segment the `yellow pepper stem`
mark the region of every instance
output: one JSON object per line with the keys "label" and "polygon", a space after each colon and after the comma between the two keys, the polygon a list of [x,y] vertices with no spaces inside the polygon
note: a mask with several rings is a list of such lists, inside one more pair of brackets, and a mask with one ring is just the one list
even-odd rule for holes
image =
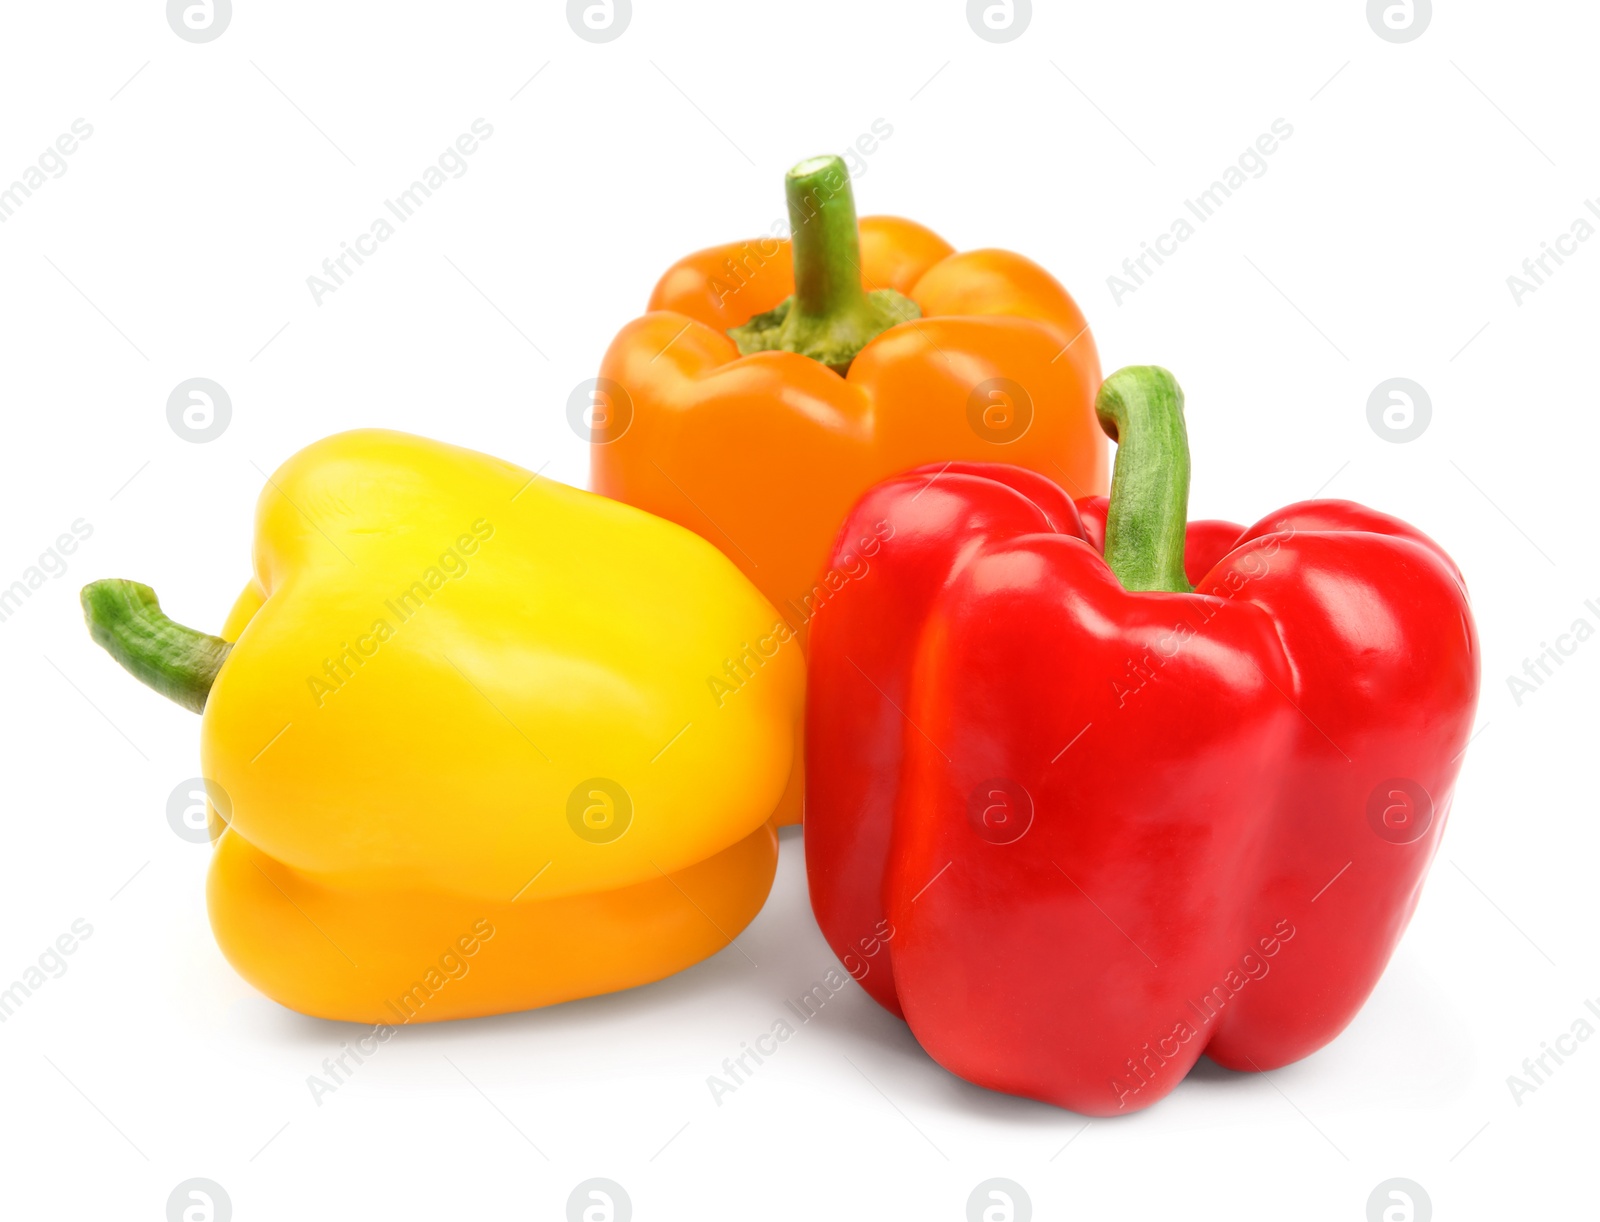
{"label": "yellow pepper stem", "polygon": [[152,588],[123,578],[92,582],[81,591],[80,600],[91,635],[124,668],[152,689],[196,713],[203,712],[211,686],[233,646],[227,641],[175,623],[163,613]]}

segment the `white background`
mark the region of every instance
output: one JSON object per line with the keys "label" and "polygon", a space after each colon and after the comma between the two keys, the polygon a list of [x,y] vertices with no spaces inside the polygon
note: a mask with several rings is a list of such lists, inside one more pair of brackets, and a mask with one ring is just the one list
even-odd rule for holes
{"label": "white background", "polygon": [[[1591,4],[1450,2],[1410,44],[1380,40],[1359,3],[1041,3],[1022,37],[1000,46],[977,38],[955,0],[686,3],[638,0],[626,33],[604,46],[579,40],[558,3],[240,3],[221,38],[195,46],[174,35],[158,2],[7,4],[0,34],[0,184],[18,175],[80,117],[95,133],[0,229],[0,358],[7,440],[0,457],[0,586],[12,582],[79,517],[94,535],[0,630],[7,801],[0,864],[0,983],[13,979],[80,916],[95,933],[0,1029],[6,1216],[161,1220],[173,1185],[197,1175],[224,1185],[238,1219],[564,1218],[568,1192],[591,1175],[619,1181],[646,1218],[964,1218],[969,1191],[993,1175],[1022,1184],[1038,1217],[1365,1219],[1372,1188],[1398,1175],[1423,1185],[1438,1219],[1574,1216],[1592,1187],[1599,1039],[1516,1104],[1505,1081],[1600,998],[1595,944],[1595,692],[1600,643],[1588,642],[1519,707],[1506,679],[1580,617],[1600,628],[1593,347],[1600,241],[1591,241],[1518,305],[1505,281],[1600,195],[1592,71],[1600,14]],[[996,244],[1029,253],[1070,287],[1091,319],[1105,365],[1165,363],[1187,387],[1195,466],[1192,512],[1246,521],[1323,489],[1402,515],[1441,540],[1468,576],[1484,646],[1483,695],[1450,827],[1413,924],[1370,1003],[1343,1037],[1307,1061],[1263,1077],[1201,1067],[1167,1100],[1132,1118],[1100,1122],[962,1084],[925,1058],[903,1027],[851,986],[719,1107],[705,1080],[834,965],[805,903],[801,840],[788,834],[773,899],[734,950],[647,989],[536,1012],[406,1030],[318,1107],[305,1079],[360,1030],[288,1013],[236,978],[211,942],[202,893],[208,850],[175,837],[164,816],[168,793],[197,772],[197,719],[137,686],[87,640],[75,600],[81,583],[112,574],[148,580],[180,621],[216,627],[248,572],[251,508],[266,471],[321,434],[375,424],[430,434],[583,483],[587,451],[565,423],[565,401],[671,260],[709,243],[763,233],[782,213],[781,172],[804,155],[844,149],[881,117],[894,128],[856,181],[860,209],[919,218],[961,248]],[[305,281],[480,116],[495,135],[343,288],[316,305]],[[1116,304],[1106,280],[1280,117],[1295,135],[1144,287]],[[209,445],[181,440],[165,420],[168,392],[200,375],[232,394],[233,422]],[[1391,444],[1367,424],[1368,393],[1396,375],[1428,389],[1434,418],[1417,441]]]}

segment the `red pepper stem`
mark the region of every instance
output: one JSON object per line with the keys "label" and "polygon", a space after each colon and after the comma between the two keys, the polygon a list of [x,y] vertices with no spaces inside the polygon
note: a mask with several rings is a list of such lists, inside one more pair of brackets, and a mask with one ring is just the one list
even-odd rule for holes
{"label": "red pepper stem", "polygon": [[780,305],[728,331],[743,355],[780,349],[813,358],[844,374],[857,353],[885,330],[921,315],[916,303],[893,289],[868,289],[864,286],[857,219],[849,173],[841,157],[825,155],[801,161],[786,174],[785,191],[790,222],[795,293]]}
{"label": "red pepper stem", "polygon": [[1117,445],[1106,525],[1105,558],[1121,584],[1130,591],[1191,592],[1184,568],[1184,554],[1190,461],[1183,411],[1184,396],[1172,373],[1157,366],[1130,366],[1107,377],[1097,397],[1096,410],[1101,427]]}
{"label": "red pepper stem", "polygon": [[203,712],[211,686],[233,646],[229,642],[173,622],[162,611],[151,587],[123,579],[108,579],[91,583],[81,591],[80,600],[91,635],[123,667],[152,689],[196,713]]}

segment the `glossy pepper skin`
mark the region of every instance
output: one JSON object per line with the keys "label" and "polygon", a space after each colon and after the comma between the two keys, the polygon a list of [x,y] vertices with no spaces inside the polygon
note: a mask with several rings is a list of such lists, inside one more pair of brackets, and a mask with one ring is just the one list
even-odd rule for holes
{"label": "glossy pepper skin", "polygon": [[[1092,411],[1101,373],[1093,339],[1074,299],[1039,265],[1018,254],[992,249],[960,253],[917,222],[891,217],[857,218],[843,162],[831,156],[800,163],[786,178],[792,240],[759,239],[701,250],[670,268],[656,286],[646,314],[623,327],[603,359],[596,396],[603,413],[592,432],[591,488],[687,526],[722,548],[805,639],[810,619],[831,594],[824,563],[842,517],[869,486],[914,466],[951,460],[1002,461],[1032,469],[1083,496],[1105,491],[1108,451]],[[791,298],[810,323],[792,335],[750,324]]]}
{"label": "glossy pepper skin", "polygon": [[1368,997],[1409,920],[1445,823],[1478,696],[1479,650],[1463,581],[1448,556],[1410,525],[1351,502],[1319,500],[1290,505],[1247,529],[1221,522],[1183,524],[1188,472],[1151,422],[1165,414],[1182,442],[1181,396],[1164,370],[1132,369],[1109,378],[1100,399],[1110,430],[1122,432],[1111,499],[1070,500],[1031,472],[983,464],[924,468],[874,487],[846,520],[831,562],[845,564],[867,534],[888,535],[867,573],[830,602],[813,626],[808,693],[807,865],[813,907],[831,946],[874,999],[904,1018],[933,1059],[976,1084],[1107,1117],[1144,1108],[1171,1091],[1203,1053],[1232,1070],[1273,1070],[1333,1040]]}
{"label": "glossy pepper skin", "polygon": [[217,835],[207,894],[213,930],[228,960],[254,986],[289,1008],[320,1017],[395,1025],[524,1009],[634,986],[672,973],[726,946],[764,903],[776,866],[773,814],[793,770],[804,686],[799,653],[780,654],[720,710],[707,686],[732,644],[775,623],[775,611],[720,553],[689,532],[621,504],[552,482],[490,457],[395,432],[363,431],[329,437],[287,460],[262,493],[256,519],[255,574],[218,639],[170,625],[145,586],[105,581],[86,588],[84,605],[97,638],[146,679],[153,653],[165,686],[187,687],[203,714],[200,749]]}

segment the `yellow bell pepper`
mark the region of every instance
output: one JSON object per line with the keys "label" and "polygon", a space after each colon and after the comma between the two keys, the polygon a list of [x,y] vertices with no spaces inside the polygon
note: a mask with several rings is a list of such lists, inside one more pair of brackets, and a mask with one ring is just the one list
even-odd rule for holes
{"label": "yellow bell pepper", "polygon": [[[669,975],[727,946],[762,906],[776,869],[775,811],[798,790],[804,668],[797,642],[778,639],[779,614],[716,548],[680,526],[479,454],[395,432],[358,431],[327,438],[292,457],[268,483],[257,508],[254,576],[218,638],[170,622],[147,587],[116,579],[86,586],[82,599],[93,636],[141,680],[202,714],[202,761],[216,840],[207,897],[214,934],[230,963],[261,992],[304,1014],[389,1025],[520,1010],[637,985]],[[727,697],[728,662],[741,659],[742,685]]]}

